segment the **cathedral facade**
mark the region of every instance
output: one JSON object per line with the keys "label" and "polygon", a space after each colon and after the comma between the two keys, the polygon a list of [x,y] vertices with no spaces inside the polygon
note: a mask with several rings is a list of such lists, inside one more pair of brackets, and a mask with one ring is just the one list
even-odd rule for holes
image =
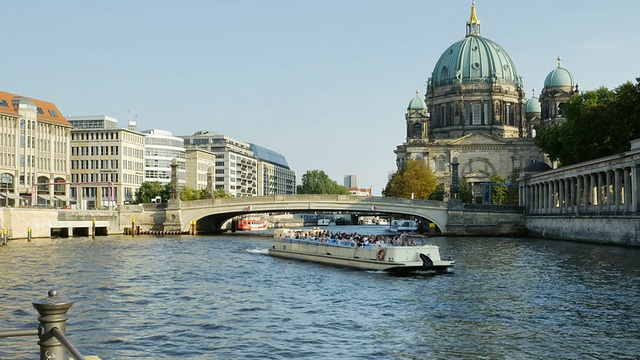
{"label": "cathedral facade", "polygon": [[401,168],[410,159],[425,160],[440,182],[448,185],[450,164],[458,163],[459,181],[472,185],[475,201],[482,201],[483,186],[490,182],[490,176],[495,173],[506,179],[532,162],[542,162],[546,159],[534,140],[536,129],[548,123],[556,123],[562,119],[562,108],[577,88],[570,73],[560,66],[549,74],[539,100],[534,95],[527,101],[521,77],[517,73],[515,65],[506,51],[496,43],[482,36],[480,32],[480,23],[473,3],[470,17],[466,24],[466,36],[446,49],[439,58],[427,83],[427,90],[423,101],[418,94],[410,102],[405,116],[406,126],[406,141],[395,149],[397,167]]}

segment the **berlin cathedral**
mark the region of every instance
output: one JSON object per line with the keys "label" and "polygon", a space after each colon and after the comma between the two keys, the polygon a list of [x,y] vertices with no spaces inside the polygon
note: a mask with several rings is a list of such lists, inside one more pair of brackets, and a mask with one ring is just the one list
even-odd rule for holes
{"label": "berlin cathedral", "polygon": [[409,103],[405,117],[406,123],[406,140],[394,150],[398,169],[409,159],[418,159],[426,161],[440,182],[448,188],[450,164],[458,163],[458,179],[472,185],[474,194],[481,194],[483,185],[490,182],[489,177],[495,173],[507,180],[514,171],[522,171],[532,167],[548,166],[544,155],[535,142],[535,132],[541,126],[553,126],[563,121],[563,107],[578,89],[571,73],[562,67],[558,57],[558,67],[552,70],[546,78],[540,95],[526,99],[523,83],[510,56],[500,45],[482,36],[474,2],[471,8],[471,15],[466,24],[466,36],[448,47],[439,58],[428,81],[424,100],[417,94]]}

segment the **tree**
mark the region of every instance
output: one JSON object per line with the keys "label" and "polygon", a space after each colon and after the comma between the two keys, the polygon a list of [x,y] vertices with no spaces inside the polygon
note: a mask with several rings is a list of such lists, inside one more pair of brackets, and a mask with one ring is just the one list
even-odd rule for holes
{"label": "tree", "polygon": [[428,199],[431,194],[435,191],[438,183],[437,180],[427,164],[422,160],[408,160],[405,165],[398,171],[392,175],[392,177],[383,191],[383,195],[392,197],[409,198],[422,199]]}
{"label": "tree", "polygon": [[439,183],[436,187],[434,191],[429,195],[428,199],[431,200],[443,201],[444,199],[444,183]]}
{"label": "tree", "polygon": [[149,203],[159,195],[165,203],[169,198],[169,193],[166,187],[156,180],[155,182],[143,182],[140,187],[135,194],[137,203]]}
{"label": "tree", "polygon": [[640,137],[640,78],[637,78],[635,85],[630,82],[621,85],[612,91],[604,87],[574,95],[565,108],[565,121],[558,127],[542,126],[537,133],[536,141],[539,147],[547,154],[551,160],[557,160],[564,166],[619,153],[630,150],[630,141]]}
{"label": "tree", "polygon": [[330,179],[324,171],[318,170],[308,170],[302,177],[302,184],[297,186],[297,194],[334,194],[349,195],[349,189],[344,186],[339,185],[338,183]]}
{"label": "tree", "polygon": [[[491,204],[502,204],[505,202],[507,195],[506,187],[505,183],[506,183],[505,179],[498,174],[494,173],[489,178],[492,185],[491,188]],[[486,189],[487,191],[490,189]]]}
{"label": "tree", "polygon": [[473,201],[473,197],[472,186],[468,183],[464,181],[461,181],[459,185],[459,189],[460,193],[459,194],[460,200],[464,203],[471,204]]}

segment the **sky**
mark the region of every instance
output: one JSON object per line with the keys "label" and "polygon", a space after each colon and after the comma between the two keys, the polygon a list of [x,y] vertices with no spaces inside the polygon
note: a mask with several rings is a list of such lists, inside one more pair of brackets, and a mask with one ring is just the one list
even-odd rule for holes
{"label": "sky", "polygon": [[[0,90],[54,103],[64,115],[105,115],[118,118],[120,128],[137,118],[138,130],[163,129],[177,135],[190,135],[199,130],[214,132],[280,152],[297,175],[299,184],[306,171],[321,170],[341,185],[346,174],[356,173],[360,188],[370,188],[377,197],[396,168],[394,149],[405,141],[405,111],[417,89],[423,97],[426,83],[439,57],[450,45],[464,38],[471,7],[471,0],[432,1],[428,0],[296,0],[120,1],[42,1],[24,0],[3,3],[2,37],[5,51],[0,64],[4,70]],[[583,1],[563,0],[509,1],[477,0],[476,9],[483,36],[499,44],[511,57],[529,95],[539,95],[546,75],[557,66],[556,57],[562,56],[562,66],[572,73],[581,91],[593,90],[603,86],[611,89],[640,76],[640,37],[637,24],[640,4],[637,0]]]}

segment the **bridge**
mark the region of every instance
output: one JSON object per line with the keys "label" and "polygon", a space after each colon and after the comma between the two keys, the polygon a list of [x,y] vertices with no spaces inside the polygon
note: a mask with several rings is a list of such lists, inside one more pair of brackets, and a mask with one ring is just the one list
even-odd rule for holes
{"label": "bridge", "polygon": [[418,217],[435,224],[441,233],[445,233],[447,228],[449,204],[441,201],[419,200],[384,197],[368,197],[348,195],[273,195],[271,196],[223,198],[192,201],[181,201],[174,204],[169,204],[166,209],[168,223],[163,224],[175,227],[179,221],[180,231],[189,231],[191,224],[195,223],[197,232],[212,232],[219,231],[224,223],[239,215],[260,213],[332,212],[368,213],[385,214],[398,214],[410,217]]}

